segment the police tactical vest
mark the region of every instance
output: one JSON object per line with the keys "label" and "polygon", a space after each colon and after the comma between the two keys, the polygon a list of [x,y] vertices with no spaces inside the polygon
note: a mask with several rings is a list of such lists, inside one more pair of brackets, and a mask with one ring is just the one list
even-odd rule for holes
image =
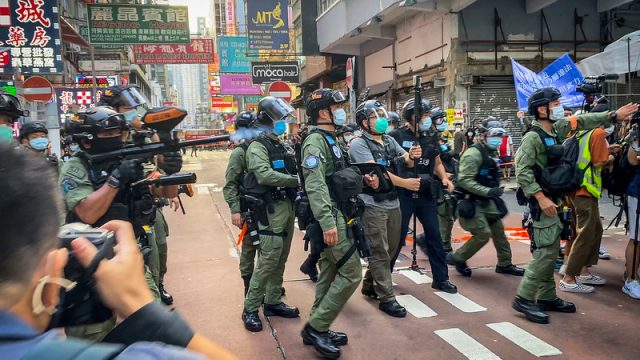
{"label": "police tactical vest", "polygon": [[[266,135],[262,135],[254,140],[264,146],[268,153],[270,165],[274,171],[285,174],[294,176],[297,174],[295,160],[288,152],[284,146],[277,140],[272,139]],[[248,194],[263,196],[270,194],[272,200],[283,200],[286,198],[295,199],[295,190],[290,188],[267,186],[259,184],[254,174],[248,171],[243,177],[242,184],[243,190]]]}
{"label": "police tactical vest", "polygon": [[498,165],[495,160],[490,157],[487,148],[481,144],[477,143],[471,147],[478,149],[482,157],[482,162],[477,174],[476,173],[475,179],[478,183],[486,187],[494,188],[499,186],[499,169]]}
{"label": "police tactical vest", "polygon": [[433,131],[420,132],[419,142],[422,152],[422,157],[418,161],[418,175],[431,175],[434,173],[435,165],[435,160],[439,153],[438,137],[437,132]]}
{"label": "police tactical vest", "polygon": [[[397,154],[393,153],[391,147],[391,136],[384,134],[382,137],[383,145],[381,150],[380,148],[380,144],[366,136],[362,137],[369,149],[375,162],[378,164],[384,165],[388,171],[394,174],[398,174],[399,170],[396,163]],[[387,200],[395,200],[398,196],[397,190],[395,189],[385,193],[377,193],[371,194],[376,202]]]}

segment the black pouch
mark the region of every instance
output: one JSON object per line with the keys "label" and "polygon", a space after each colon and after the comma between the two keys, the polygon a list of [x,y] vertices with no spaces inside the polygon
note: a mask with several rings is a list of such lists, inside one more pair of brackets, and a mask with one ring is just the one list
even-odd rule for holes
{"label": "black pouch", "polygon": [[475,205],[475,201],[474,201],[470,199],[464,199],[459,201],[457,205],[458,213],[459,217],[465,219],[472,219],[475,215],[476,210]]}
{"label": "black pouch", "polygon": [[314,219],[310,205],[309,199],[305,194],[295,200],[294,205],[294,209],[295,215],[298,220],[298,225],[300,230],[306,230],[310,223],[314,221]]}
{"label": "black pouch", "polygon": [[356,196],[362,192],[363,186],[363,177],[360,171],[357,167],[351,166],[338,171],[331,176],[332,188],[336,201],[347,201],[351,198]]}
{"label": "black pouch", "polygon": [[323,238],[323,231],[318,221],[314,221],[307,225],[304,240],[308,240],[311,247],[311,253],[319,255],[325,249],[326,245]]}
{"label": "black pouch", "polygon": [[528,200],[522,189],[522,188],[519,187],[516,192],[516,198],[518,205],[523,206],[527,206],[528,204]]}
{"label": "black pouch", "polygon": [[499,212],[499,216],[500,218],[504,218],[508,213],[508,209],[505,202],[502,198],[496,197],[492,198]]}

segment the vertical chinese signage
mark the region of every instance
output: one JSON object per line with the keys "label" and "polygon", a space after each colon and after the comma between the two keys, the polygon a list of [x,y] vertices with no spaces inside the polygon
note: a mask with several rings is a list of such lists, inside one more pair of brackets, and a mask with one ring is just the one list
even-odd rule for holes
{"label": "vertical chinese signage", "polygon": [[70,88],[67,87],[55,89],[58,114],[62,123],[69,116],[79,111],[82,111],[95,106],[95,103],[99,102],[102,91],[101,89],[97,90],[96,95],[96,102],[93,101],[93,90],[90,88]]}
{"label": "vertical chinese signage", "polygon": [[220,63],[220,72],[225,73],[249,73],[251,68],[249,60],[246,54],[247,48],[247,37],[223,36],[218,36],[218,48]]}
{"label": "vertical chinese signage", "polygon": [[189,43],[189,29],[188,6],[146,5],[124,5],[88,4],[89,31],[90,43],[95,44],[146,44]]}
{"label": "vertical chinese signage", "polygon": [[247,24],[248,46],[250,50],[288,50],[290,47],[288,12],[289,12],[288,1],[284,0],[247,0]]}
{"label": "vertical chinese signage", "polygon": [[229,35],[237,35],[236,24],[235,7],[234,9],[235,4],[235,0],[227,0],[226,3],[226,34]]}
{"label": "vertical chinese signage", "polygon": [[57,73],[62,72],[62,65],[60,31],[58,20],[58,10],[57,6],[45,5],[45,0],[0,0],[0,73],[11,73],[18,67],[22,73]]}
{"label": "vertical chinese signage", "polygon": [[190,44],[167,44],[159,45],[155,44],[141,45],[135,45],[133,49],[134,53],[134,62],[138,64],[209,64],[214,62],[214,47],[212,39],[191,39]]}

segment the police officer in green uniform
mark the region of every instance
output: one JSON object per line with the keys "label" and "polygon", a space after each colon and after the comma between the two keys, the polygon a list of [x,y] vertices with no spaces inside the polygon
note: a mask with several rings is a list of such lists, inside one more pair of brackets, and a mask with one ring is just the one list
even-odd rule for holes
{"label": "police officer in green uniform", "polygon": [[23,109],[18,99],[4,90],[0,89],[0,142],[10,143],[14,143],[13,132],[13,125],[16,120],[23,116],[28,115]]}
{"label": "police officer in green uniform", "polygon": [[246,152],[247,173],[244,177],[242,183],[244,195],[261,201],[263,205],[248,204],[249,210],[257,215],[259,239],[259,258],[253,273],[245,300],[242,318],[246,329],[253,332],[262,331],[262,323],[258,314],[259,306],[264,303],[264,316],[279,316],[287,318],[299,317],[299,310],[281,301],[284,268],[289,254],[294,226],[293,202],[299,182],[294,159],[279,139],[287,130],[287,118],[295,111],[290,105],[281,99],[272,97],[265,97],[258,103],[258,125],[264,128],[264,132],[250,144]]}
{"label": "police officer in green uniform", "polygon": [[[437,107],[430,110],[430,115],[436,127],[436,130],[440,136],[439,141],[439,151],[442,164],[449,179],[455,184],[457,178],[458,166],[457,161],[454,157],[448,140],[441,134],[446,131],[448,125],[445,112],[441,108]],[[453,226],[456,219],[455,208],[455,203],[453,195],[443,190],[437,200],[440,235],[443,243],[443,248],[446,253],[452,252],[451,239]]]}
{"label": "police officer in green uniform", "polygon": [[[345,216],[339,207],[332,179],[337,172],[347,167],[345,155],[341,150],[334,134],[336,127],[346,125],[346,113],[342,107],[346,99],[341,92],[330,89],[316,89],[307,100],[307,114],[309,118],[309,133],[303,140],[300,154],[305,193],[308,198],[312,218],[320,228],[321,237],[320,241],[326,245],[320,255],[319,267],[320,271],[316,287],[315,299],[309,321],[301,332],[303,343],[311,345],[322,355],[329,358],[338,358],[340,354],[339,346],[347,345],[348,339],[345,333],[331,331],[330,327],[348,300],[356,290],[362,278],[361,262],[352,252],[356,241],[347,235]],[[374,179],[366,178],[372,188],[378,187]]]}
{"label": "police officer in green uniform", "polygon": [[53,166],[57,168],[59,164],[58,159],[55,155],[50,153],[50,142],[48,138],[48,130],[42,122],[28,121],[20,127],[19,136],[19,141],[23,147],[43,157]]}
{"label": "police officer in green uniform", "polygon": [[471,276],[472,272],[465,262],[486,245],[491,237],[497,252],[498,262],[495,268],[495,272],[519,276],[524,275],[524,270],[512,264],[512,254],[501,219],[507,214],[506,205],[500,197],[505,190],[499,184],[500,177],[498,165],[492,157],[500,144],[506,132],[501,121],[492,117],[482,122],[480,140],[466,151],[460,159],[459,173],[456,188],[464,197],[458,204],[458,214],[461,227],[471,233],[472,237],[461,247],[447,257],[447,262],[455,266],[457,271],[464,276]]}
{"label": "police officer in green uniform", "polygon": [[[148,188],[143,188],[130,192],[130,184],[143,178],[143,171],[139,160],[134,159],[124,160],[115,159],[97,163],[91,162],[88,155],[101,153],[123,148],[122,132],[126,127],[124,117],[108,107],[96,107],[75,115],[67,125],[67,130],[82,149],[61,167],[59,178],[65,201],[67,213],[67,222],[81,222],[97,227],[111,220],[123,220],[132,222],[137,237],[143,238],[147,235],[144,227],[153,223],[153,196]],[[110,322],[67,329],[67,335],[87,337],[95,340],[99,339],[112,329],[116,319]],[[154,188],[154,194],[174,198],[174,187]],[[160,297],[157,287],[148,269],[145,275],[148,285],[156,297]],[[165,168],[171,173],[179,171],[181,163]],[[130,200],[134,205],[134,213],[130,214]]]}
{"label": "police officer in green uniform", "polygon": [[616,111],[597,113],[582,114],[569,118],[564,118],[564,109],[560,102],[561,93],[556,88],[543,88],[533,92],[528,101],[529,113],[535,117],[531,129],[523,138],[515,157],[517,182],[524,195],[529,201],[533,217],[533,241],[535,249],[512,305],[515,310],[524,314],[529,321],[544,324],[549,322],[548,311],[572,313],[576,311],[575,305],[557,297],[554,276],[554,264],[559,251],[562,226],[557,210],[560,203],[559,197],[551,195],[541,184],[541,175],[539,170],[546,168],[562,156],[563,151],[560,145],[570,131],[581,130],[589,130],[601,126],[606,128],[617,121],[625,121],[638,110],[638,104],[627,104]]}
{"label": "police officer in green uniform", "polygon": [[[128,127],[125,133],[125,143],[129,145],[141,145],[160,141],[159,137],[151,130],[145,129],[141,120],[146,111],[149,102],[134,84],[127,86],[114,86],[106,88],[100,99],[100,104],[110,106],[122,114]],[[163,204],[170,203],[170,199],[156,198],[156,213],[149,240],[151,251],[148,255],[147,263],[160,294],[162,302],[168,305],[173,303],[173,296],[165,290],[163,280],[166,272],[168,251],[167,238],[169,232],[168,225],[162,212]],[[146,158],[144,168],[146,176],[157,169],[154,163],[171,162],[176,163],[181,161],[181,156],[179,152],[169,152],[152,159]]]}
{"label": "police officer in green uniform", "polygon": [[[254,126],[256,122],[256,114],[250,111],[240,113],[236,118],[234,139],[240,144],[231,152],[225,174],[225,184],[223,188],[223,192],[224,198],[230,209],[232,224],[241,230],[245,223],[242,213],[240,187],[242,179],[246,171],[246,152],[251,140],[258,131]],[[245,236],[242,240],[240,260],[239,262],[240,274],[244,284],[244,296],[248,295],[247,294],[254,268],[255,258],[259,246],[253,244],[249,237]]]}

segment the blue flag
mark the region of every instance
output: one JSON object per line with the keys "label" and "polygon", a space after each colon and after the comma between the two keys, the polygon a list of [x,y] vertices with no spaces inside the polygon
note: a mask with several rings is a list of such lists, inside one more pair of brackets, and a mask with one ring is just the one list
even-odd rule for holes
{"label": "blue flag", "polygon": [[580,107],[583,103],[583,95],[575,91],[576,87],[584,78],[577,67],[568,54],[564,54],[549,65],[538,74],[523,66],[516,61],[512,59],[512,67],[519,109],[526,112],[528,108],[528,97],[536,90],[543,87],[553,87],[559,90],[562,95],[561,102],[563,106],[572,107]]}

